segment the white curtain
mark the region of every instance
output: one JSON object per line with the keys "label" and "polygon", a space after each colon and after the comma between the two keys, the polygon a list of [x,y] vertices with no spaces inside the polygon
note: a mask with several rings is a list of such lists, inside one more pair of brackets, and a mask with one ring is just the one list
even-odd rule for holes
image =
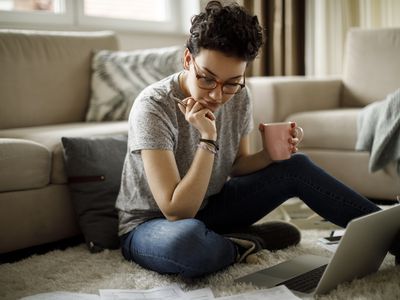
{"label": "white curtain", "polygon": [[369,28],[396,27],[400,26],[400,0],[306,0],[306,45],[305,53],[306,63],[306,75],[317,76],[339,75],[342,73],[343,59],[343,54],[346,34],[349,28],[354,27]]}

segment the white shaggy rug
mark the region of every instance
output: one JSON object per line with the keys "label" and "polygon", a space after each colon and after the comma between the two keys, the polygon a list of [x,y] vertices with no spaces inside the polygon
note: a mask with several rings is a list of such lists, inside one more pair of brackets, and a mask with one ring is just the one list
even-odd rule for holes
{"label": "white shaggy rug", "polygon": [[[176,283],[185,291],[206,287],[211,288],[215,297],[225,296],[258,289],[254,286],[233,283],[233,279],[262,268],[276,264],[284,260],[303,254],[312,254],[329,256],[331,254],[316,243],[318,238],[326,235],[328,231],[308,230],[302,230],[303,237],[300,245],[285,250],[272,253],[267,251],[261,251],[258,255],[258,264],[237,264],[217,273],[198,280],[186,281],[177,276],[161,275],[144,269],[133,263],[129,263],[122,258],[119,250],[107,251],[97,254],[90,254],[85,245],[81,245],[62,251],[58,250],[50,252],[44,255],[37,255],[15,263],[0,265],[0,299],[16,299],[26,296],[40,293],[56,291],[77,292],[97,294],[99,289],[122,289],[126,288],[145,289],[164,286]],[[343,284],[329,294],[318,299],[365,299],[384,300],[400,299],[400,267],[394,267],[394,258],[388,254],[379,272],[358,280]]]}

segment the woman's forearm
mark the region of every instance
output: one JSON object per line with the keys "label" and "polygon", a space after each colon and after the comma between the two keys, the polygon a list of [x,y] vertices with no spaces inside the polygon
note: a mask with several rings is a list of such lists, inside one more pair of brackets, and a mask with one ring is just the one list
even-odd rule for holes
{"label": "woman's forearm", "polygon": [[231,176],[240,176],[249,174],[255,172],[264,168],[270,164],[272,162],[264,150],[263,150],[251,155],[247,155],[239,156],[236,160],[234,164],[232,169]]}
{"label": "woman's forearm", "polygon": [[170,219],[175,220],[194,217],[197,213],[204,199],[210,180],[213,166],[215,154],[204,148],[198,148],[195,155],[192,163],[188,171],[176,187],[172,196],[172,198],[169,204]]}

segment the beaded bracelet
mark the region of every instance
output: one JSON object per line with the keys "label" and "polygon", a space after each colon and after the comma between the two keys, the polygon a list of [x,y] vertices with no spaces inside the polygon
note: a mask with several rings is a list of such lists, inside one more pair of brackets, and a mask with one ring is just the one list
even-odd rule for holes
{"label": "beaded bracelet", "polygon": [[199,143],[197,146],[197,147],[208,151],[216,155],[217,154],[217,150],[210,145],[205,143]]}

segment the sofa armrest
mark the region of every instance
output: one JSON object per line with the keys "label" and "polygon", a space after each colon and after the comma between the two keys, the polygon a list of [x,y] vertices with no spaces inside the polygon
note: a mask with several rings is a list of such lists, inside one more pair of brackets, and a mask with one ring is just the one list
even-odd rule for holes
{"label": "sofa armrest", "polygon": [[342,82],[340,78],[329,78],[321,79],[299,76],[289,76],[287,77],[252,77],[247,80],[253,99],[254,120],[256,127],[260,123],[284,121],[291,114],[304,111],[321,110],[338,108],[340,104],[340,98]]}

